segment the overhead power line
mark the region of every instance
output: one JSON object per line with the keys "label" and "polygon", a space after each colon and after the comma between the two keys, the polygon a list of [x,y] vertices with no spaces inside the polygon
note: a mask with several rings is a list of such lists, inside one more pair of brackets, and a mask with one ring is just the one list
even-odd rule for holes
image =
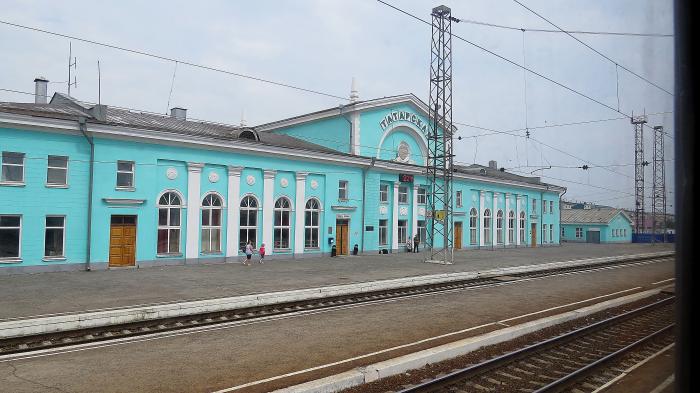
{"label": "overhead power line", "polygon": [[[453,33],[453,37],[470,45],[489,54],[526,71],[577,95],[624,116],[630,118],[629,114],[625,113],[618,109],[588,95],[564,84],[530,68],[524,66],[510,59],[491,50]],[[379,2],[401,13],[425,24],[430,25],[428,21],[382,0],[376,0]],[[645,125],[648,128],[653,129],[651,126]]]}
{"label": "overhead power line", "polygon": [[165,61],[187,65],[196,68],[217,72],[228,75],[252,80],[278,86],[305,92],[318,95],[335,98],[342,100],[349,100],[349,98],[312,89],[302,87],[290,84],[271,80],[255,76],[232,71],[212,66],[195,63],[188,61],[169,57],[148,52],[105,43],[93,40],[47,30],[30,26],[23,25],[0,19],[0,24],[4,24],[9,26],[55,36],[113,49],[133,54],[141,55]]}
{"label": "overhead power line", "polygon": [[459,19],[459,21],[465,23],[497,28],[516,31],[534,32],[553,33],[568,33],[575,34],[598,35],[628,36],[645,37],[655,37],[672,38],[674,34],[652,33],[643,33],[621,32],[597,31],[573,30],[561,31],[563,30],[543,29],[509,26],[467,19]]}
{"label": "overhead power line", "polygon": [[579,39],[569,32],[563,29],[539,13],[528,7],[518,0],[512,0],[516,3],[527,10],[540,18],[556,28],[563,33],[564,33],[602,57],[609,61],[618,67],[628,72],[646,82],[672,96],[674,96],[674,94],[657,84],[653,82],[641,75],[633,71],[594,48],[590,45]]}

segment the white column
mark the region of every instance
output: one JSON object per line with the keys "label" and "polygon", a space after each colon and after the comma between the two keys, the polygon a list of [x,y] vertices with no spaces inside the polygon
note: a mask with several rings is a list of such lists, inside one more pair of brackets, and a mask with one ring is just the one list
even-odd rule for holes
{"label": "white column", "polygon": [[243,167],[228,166],[227,217],[227,224],[226,257],[234,257],[238,255],[239,243],[240,199],[240,177]]}
{"label": "white column", "polygon": [[262,229],[263,235],[263,243],[265,243],[267,254],[272,254],[274,249],[273,240],[274,207],[274,184],[276,172],[275,170],[264,170],[263,193],[263,225]]}
{"label": "white column", "polygon": [[496,247],[498,245],[497,242],[497,221],[498,201],[498,197],[500,194],[494,191],[493,195],[493,199],[492,220],[492,246]]}
{"label": "white column", "polygon": [[[412,212],[412,222],[411,243],[413,240],[413,236],[418,233],[418,190],[419,186],[414,183],[413,189]],[[425,239],[421,239],[421,243],[425,241]]]}
{"label": "white column", "polygon": [[484,212],[485,208],[485,191],[480,191],[479,215],[479,221],[477,226],[478,234],[480,241],[480,246],[485,246],[485,239],[483,235]]}
{"label": "white column", "polygon": [[351,138],[352,144],[350,153],[356,155],[360,155],[361,144],[360,141],[360,112],[355,112],[350,115],[351,127]]}
{"label": "white column", "polygon": [[295,222],[294,234],[295,232],[294,253],[297,254],[303,254],[305,243],[304,238],[305,232],[304,228],[305,224],[305,195],[306,179],[309,172],[296,172],[296,179]]}
{"label": "white column", "polygon": [[398,235],[398,227],[399,211],[398,194],[399,182],[394,182],[393,194],[392,217],[392,250],[399,250]]}
{"label": "white column", "polygon": [[186,234],[186,259],[198,258],[199,250],[199,214],[201,205],[200,196],[201,175],[204,164],[188,162],[188,184],[187,188],[188,192],[188,204],[186,224],[187,231]]}
{"label": "white column", "polygon": [[508,225],[509,217],[509,212],[511,211],[510,204],[510,194],[506,193],[505,196],[504,222],[504,231],[505,229],[504,238],[504,245],[509,245],[509,235],[508,237],[509,231]]}
{"label": "white column", "polygon": [[522,238],[521,240],[520,233],[520,213],[522,208],[521,205],[521,196],[516,194],[516,245],[520,246],[523,240]]}

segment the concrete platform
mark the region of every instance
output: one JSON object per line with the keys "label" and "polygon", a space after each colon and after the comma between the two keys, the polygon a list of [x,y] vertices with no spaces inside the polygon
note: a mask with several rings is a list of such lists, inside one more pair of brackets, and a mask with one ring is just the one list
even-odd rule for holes
{"label": "concrete platform", "polygon": [[478,271],[498,268],[591,258],[647,253],[674,250],[673,245],[628,244],[610,245],[578,244],[566,244],[554,247],[460,251],[455,254],[455,263],[448,266],[423,263],[424,254],[363,255],[355,257],[321,258],[269,261],[262,265],[244,266],[237,263],[184,266],[174,266],[140,269],[115,269],[107,271],[46,273],[0,276],[0,320],[82,312],[161,303],[170,303],[302,289],[443,273]]}

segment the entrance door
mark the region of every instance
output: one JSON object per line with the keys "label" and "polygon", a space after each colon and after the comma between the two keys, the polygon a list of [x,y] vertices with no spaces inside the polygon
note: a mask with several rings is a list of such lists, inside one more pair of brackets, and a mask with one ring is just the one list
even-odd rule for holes
{"label": "entrance door", "polygon": [[537,225],[536,223],[532,223],[531,226],[531,247],[536,247],[537,243]]}
{"label": "entrance door", "polygon": [[114,267],[135,266],[136,221],[136,216],[130,215],[113,215],[111,218],[109,254],[109,266]]}
{"label": "entrance door", "polygon": [[455,222],[454,225],[454,234],[453,232],[454,240],[454,248],[459,249],[463,248],[462,247],[462,222]]}
{"label": "entrance door", "polygon": [[338,255],[348,255],[349,229],[348,220],[337,220],[336,225],[336,250]]}
{"label": "entrance door", "polygon": [[587,243],[600,243],[600,232],[598,231],[587,231],[586,234],[586,239]]}

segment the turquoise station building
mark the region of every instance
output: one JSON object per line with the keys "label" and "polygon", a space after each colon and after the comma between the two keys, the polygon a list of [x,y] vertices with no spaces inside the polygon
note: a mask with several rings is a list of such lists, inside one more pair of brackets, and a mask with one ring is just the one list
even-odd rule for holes
{"label": "turquoise station building", "polygon": [[[335,246],[338,254],[367,253],[406,251],[406,245],[417,233],[422,241],[426,238],[428,180],[425,175],[428,119],[426,105],[412,94],[361,101],[353,89],[349,104],[257,126],[234,126],[186,119],[186,109],[173,107],[169,116],[131,111],[104,105],[90,105],[58,92],[47,103],[40,93],[34,103],[0,102],[0,273],[13,273],[192,263],[238,261],[247,242],[257,249],[264,243],[269,257],[286,259],[328,255]],[[487,166],[472,165],[454,167],[454,243],[456,249],[543,246],[560,244],[560,202],[565,188],[500,170],[494,161]],[[46,79],[35,79],[37,92],[46,92]]]}

